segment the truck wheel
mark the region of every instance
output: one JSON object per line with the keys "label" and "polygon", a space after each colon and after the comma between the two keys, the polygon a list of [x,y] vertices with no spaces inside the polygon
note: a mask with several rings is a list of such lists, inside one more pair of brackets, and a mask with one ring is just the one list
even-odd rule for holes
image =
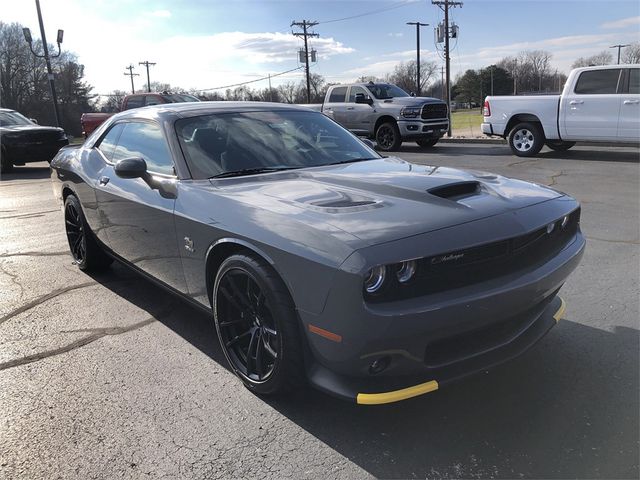
{"label": "truck wheel", "polygon": [[402,142],[401,136],[397,124],[394,122],[385,122],[377,128],[375,138],[379,149],[385,151],[394,151],[398,149]]}
{"label": "truck wheel", "polygon": [[555,151],[566,151],[575,145],[575,142],[555,141],[547,141],[546,144],[547,147]]}
{"label": "truck wheel", "polygon": [[544,144],[544,136],[540,127],[533,123],[524,122],[516,125],[514,127],[510,132],[508,142],[512,151],[516,156],[525,157],[529,157],[534,156],[539,153]]}
{"label": "truck wheel", "polygon": [[13,164],[7,153],[5,148],[3,146],[0,151],[0,173],[9,173],[13,168]]}
{"label": "truck wheel", "polygon": [[417,140],[416,142],[419,146],[423,148],[427,148],[435,146],[439,139],[435,138],[437,139],[431,139]]}

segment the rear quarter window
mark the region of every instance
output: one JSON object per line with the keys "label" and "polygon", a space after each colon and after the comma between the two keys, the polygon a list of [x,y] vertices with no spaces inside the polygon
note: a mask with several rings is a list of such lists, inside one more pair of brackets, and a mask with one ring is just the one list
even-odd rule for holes
{"label": "rear quarter window", "polygon": [[629,86],[628,90],[630,94],[640,94],[640,68],[634,68],[629,70]]}
{"label": "rear quarter window", "polygon": [[620,77],[621,69],[606,69],[604,70],[595,70],[582,72],[579,77],[574,90],[574,94],[617,94]]}

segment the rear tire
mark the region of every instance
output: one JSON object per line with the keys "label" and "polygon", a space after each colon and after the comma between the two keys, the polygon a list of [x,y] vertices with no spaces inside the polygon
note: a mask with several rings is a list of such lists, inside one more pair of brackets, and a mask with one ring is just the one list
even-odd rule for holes
{"label": "rear tire", "polygon": [[221,347],[232,370],[249,390],[261,395],[273,395],[299,391],[306,383],[302,345],[299,323],[294,304],[284,283],[274,270],[262,259],[252,254],[233,254],[224,260],[217,272],[212,293],[214,320]]}
{"label": "rear tire", "polygon": [[555,151],[566,151],[568,150],[575,145],[575,142],[555,141],[548,141],[545,143],[547,147]]}
{"label": "rear tire", "polygon": [[95,239],[94,235],[86,221],[79,200],[73,195],[69,195],[65,200],[64,206],[65,224],[67,237],[72,257],[80,270],[88,272],[93,271],[98,271],[106,269],[113,261],[102,249]]}
{"label": "rear tire", "polygon": [[394,122],[385,122],[380,125],[376,131],[375,136],[378,149],[385,151],[397,151],[402,143],[402,139],[397,124]]}
{"label": "rear tire", "polygon": [[437,139],[433,139],[417,140],[416,142],[420,147],[424,148],[428,148],[432,147],[436,145],[439,139],[435,138]]}
{"label": "rear tire", "polygon": [[8,173],[12,171],[14,165],[4,147],[3,146],[0,150],[0,173]]}
{"label": "rear tire", "polygon": [[543,132],[539,125],[534,123],[524,122],[515,125],[509,134],[508,143],[514,155],[521,157],[531,157],[537,155],[543,147],[545,141]]}

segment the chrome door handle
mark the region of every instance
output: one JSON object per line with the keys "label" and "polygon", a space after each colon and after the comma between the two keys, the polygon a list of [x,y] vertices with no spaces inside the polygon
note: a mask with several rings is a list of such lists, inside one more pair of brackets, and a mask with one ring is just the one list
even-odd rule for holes
{"label": "chrome door handle", "polygon": [[640,100],[626,100],[622,103],[625,104],[636,104],[640,103]]}
{"label": "chrome door handle", "polygon": [[347,110],[354,110],[354,107],[347,107]]}
{"label": "chrome door handle", "polygon": [[568,103],[571,105],[575,105],[582,104],[585,102],[581,100],[573,100]]}
{"label": "chrome door handle", "polygon": [[110,180],[110,178],[105,176],[102,176],[99,181],[100,186],[104,186],[108,184]]}

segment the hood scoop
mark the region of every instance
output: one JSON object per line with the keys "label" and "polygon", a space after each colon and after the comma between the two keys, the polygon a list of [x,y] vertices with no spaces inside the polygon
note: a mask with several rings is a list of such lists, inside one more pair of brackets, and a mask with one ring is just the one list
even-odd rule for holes
{"label": "hood scoop", "polygon": [[481,184],[477,181],[464,181],[460,182],[451,183],[432,188],[426,191],[430,194],[441,198],[456,201],[475,195],[479,194],[481,190]]}

